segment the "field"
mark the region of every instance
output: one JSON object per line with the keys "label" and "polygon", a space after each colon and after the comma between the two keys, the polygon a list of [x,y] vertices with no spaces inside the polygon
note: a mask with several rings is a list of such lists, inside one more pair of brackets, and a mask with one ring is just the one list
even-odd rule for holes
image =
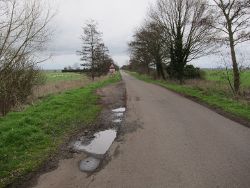
{"label": "field", "polygon": [[46,78],[46,83],[52,83],[64,81],[69,81],[82,80],[86,79],[86,75],[85,74],[75,73],[63,73],[59,71],[45,71],[43,72]]}
{"label": "field", "polygon": [[62,73],[58,71],[43,71],[43,74],[45,78],[45,82],[44,84],[37,87],[33,89],[33,95],[29,98],[32,102],[38,99],[39,98],[52,94],[59,93],[67,90],[79,88],[83,87],[92,82],[85,74],[71,73]]}
{"label": "field", "polygon": [[22,112],[10,112],[7,116],[0,118],[0,187],[5,186],[14,181],[18,178],[40,167],[41,164],[47,160],[49,156],[55,152],[66,136],[81,127],[86,126],[93,122],[96,118],[101,109],[97,102],[99,97],[94,93],[96,89],[118,81],[121,79],[119,73],[115,77],[102,79],[101,81],[97,81],[88,85],[84,88],[71,90],[55,95],[48,96],[37,102],[33,105],[28,107]]}
{"label": "field", "polygon": [[[220,82],[226,84],[227,81],[226,76],[226,71],[220,70],[205,70],[206,74],[205,78],[206,80]],[[246,71],[243,71],[241,74],[241,84],[243,88],[250,88],[250,70]],[[232,81],[232,72],[229,72],[229,74]]]}

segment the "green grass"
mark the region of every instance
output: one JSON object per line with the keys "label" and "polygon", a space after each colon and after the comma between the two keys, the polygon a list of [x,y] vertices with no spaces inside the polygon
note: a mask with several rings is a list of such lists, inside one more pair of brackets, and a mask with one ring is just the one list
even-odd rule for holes
{"label": "green grass", "polygon": [[[206,80],[215,81],[219,82],[224,83],[226,84],[227,82],[226,75],[226,71],[222,70],[205,70],[206,74],[205,78]],[[250,71],[248,70],[249,71],[245,71],[241,73],[241,83],[242,87],[246,88],[250,88]],[[232,72],[229,72],[231,80],[232,80]]]}
{"label": "green grass", "polygon": [[41,164],[47,160],[49,156],[55,152],[60,144],[62,144],[66,136],[83,126],[86,126],[95,121],[95,120],[101,109],[97,102],[99,98],[95,93],[96,89],[100,88],[112,83],[118,82],[121,78],[118,73],[115,77],[91,84],[84,88],[65,92],[59,95],[50,96],[32,106],[28,107],[24,112],[13,112],[2,118],[0,118],[0,187],[3,187],[14,181],[18,178],[38,168]]}
{"label": "green grass", "polygon": [[46,81],[48,83],[58,82],[63,81],[72,81],[84,79],[86,78],[86,75],[77,73],[65,73],[57,72],[45,71],[47,72],[43,72],[45,73]]}
{"label": "green grass", "polygon": [[129,72],[131,75],[139,79],[150,83],[157,84],[173,91],[183,94],[187,96],[193,97],[200,101],[205,103],[213,107],[215,107],[239,117],[249,120],[250,120],[250,105],[244,104],[231,98],[229,98],[222,94],[213,92],[205,92],[201,90],[187,86],[183,85],[181,85],[170,82],[159,80],[154,80],[150,77],[145,75],[141,75],[137,73],[133,72]]}

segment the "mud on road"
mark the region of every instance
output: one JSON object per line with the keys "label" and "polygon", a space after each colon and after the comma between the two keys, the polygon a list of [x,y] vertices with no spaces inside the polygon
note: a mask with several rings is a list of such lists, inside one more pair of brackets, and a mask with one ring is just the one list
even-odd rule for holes
{"label": "mud on road", "polygon": [[[112,110],[121,108],[126,106],[126,91],[124,82],[120,82],[100,89],[98,89],[96,93],[100,96],[99,105],[102,105],[102,110],[98,118],[94,124],[86,128],[85,126],[81,129],[77,131],[69,137],[65,138],[65,142],[54,156],[51,156],[49,160],[37,171],[29,174],[27,176],[11,185],[8,186],[12,188],[41,187],[56,187],[52,182],[62,182],[67,181],[67,176],[69,179],[74,178],[80,178],[87,177],[92,173],[85,173],[80,171],[80,161],[89,158],[89,154],[85,152],[78,151],[74,149],[72,144],[84,138],[85,142],[91,142],[94,138],[96,133],[107,130],[114,129],[117,131],[117,136],[119,131],[119,127],[122,123],[122,119],[124,118],[125,114],[121,116],[121,113],[113,114]],[[108,163],[109,157],[105,155],[101,159],[98,167],[93,173],[99,171],[104,165]]]}

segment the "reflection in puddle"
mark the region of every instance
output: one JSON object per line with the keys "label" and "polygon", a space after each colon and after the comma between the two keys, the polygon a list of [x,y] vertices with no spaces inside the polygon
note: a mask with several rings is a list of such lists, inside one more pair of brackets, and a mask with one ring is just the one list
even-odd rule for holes
{"label": "reflection in puddle", "polygon": [[124,113],[126,110],[126,108],[122,107],[121,108],[113,109],[112,111],[114,114],[114,118],[112,122],[115,123],[121,123],[122,121],[123,115],[124,117]]}
{"label": "reflection in puddle", "polygon": [[124,113],[126,110],[126,108],[122,107],[120,108],[119,108],[112,110],[112,112],[119,113]]}
{"label": "reflection in puddle", "polygon": [[117,132],[115,131],[117,130],[105,130],[107,131],[102,131],[93,135],[96,137],[87,145],[83,145],[85,144],[81,142],[83,141],[78,141],[74,144],[74,148],[79,151],[88,152],[86,153],[97,155],[104,155],[107,151],[113,142],[116,137]]}
{"label": "reflection in puddle", "polygon": [[121,123],[122,121],[122,119],[117,119],[113,120],[113,123]]}
{"label": "reflection in puddle", "polygon": [[90,157],[86,158],[87,159],[81,161],[80,164],[80,170],[84,172],[91,172],[98,168],[98,167],[100,163],[100,159],[98,159],[91,157]]}

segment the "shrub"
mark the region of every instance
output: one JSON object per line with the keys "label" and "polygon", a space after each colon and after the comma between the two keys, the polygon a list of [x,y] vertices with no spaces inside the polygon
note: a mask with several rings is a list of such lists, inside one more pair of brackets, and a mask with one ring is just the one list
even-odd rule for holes
{"label": "shrub", "polygon": [[199,78],[199,79],[203,77],[204,73],[204,72],[201,71],[200,68],[195,67],[192,65],[186,65],[184,68],[184,77],[187,79],[192,79]]}

